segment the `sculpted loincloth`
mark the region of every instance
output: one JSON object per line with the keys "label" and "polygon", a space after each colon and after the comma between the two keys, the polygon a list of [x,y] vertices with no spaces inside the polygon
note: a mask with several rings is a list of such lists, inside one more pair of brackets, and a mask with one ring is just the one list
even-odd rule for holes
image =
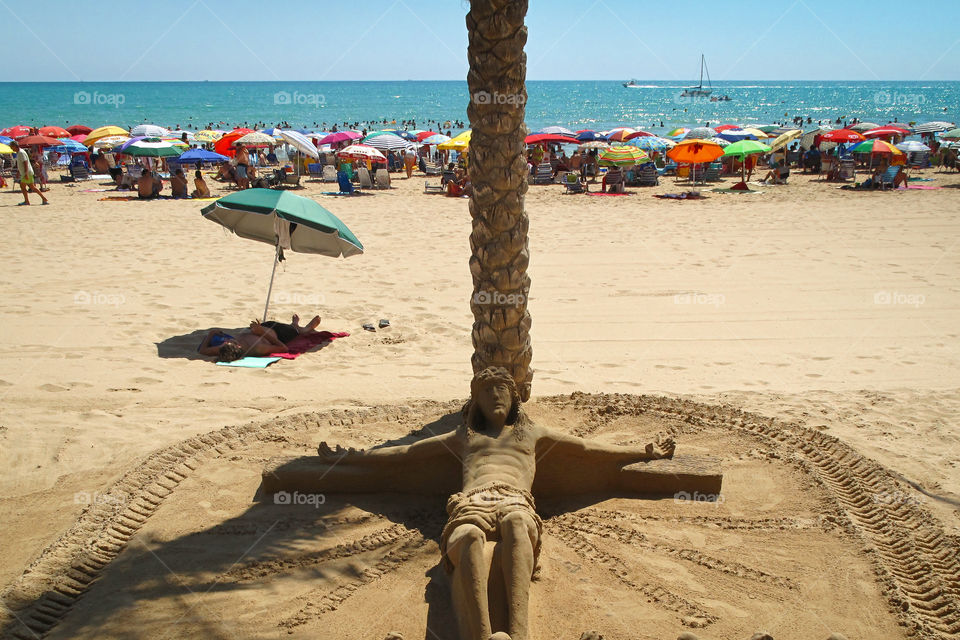
{"label": "sculpted loincloth", "polygon": [[474,525],[484,532],[488,541],[500,541],[500,524],[508,514],[519,511],[530,515],[537,528],[537,539],[534,546],[534,566],[536,570],[540,553],[543,522],[536,512],[534,498],[529,491],[515,488],[504,482],[491,482],[470,490],[454,494],[449,497],[446,508],[449,517],[441,536],[441,550],[445,568],[449,573],[454,568],[447,555],[447,543],[450,536],[457,527],[463,525]]}

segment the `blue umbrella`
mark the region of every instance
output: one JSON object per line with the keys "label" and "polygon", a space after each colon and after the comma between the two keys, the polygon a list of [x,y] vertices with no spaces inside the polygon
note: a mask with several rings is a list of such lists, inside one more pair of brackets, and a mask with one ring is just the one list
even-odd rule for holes
{"label": "blue umbrella", "polygon": [[602,134],[596,131],[589,130],[576,134],[576,138],[581,142],[600,141],[604,141],[607,139]]}
{"label": "blue umbrella", "polygon": [[88,148],[83,144],[68,138],[59,139],[62,144],[56,146],[50,147],[50,150],[63,154],[64,153],[83,153],[88,151]]}
{"label": "blue umbrella", "polygon": [[662,152],[676,145],[673,141],[661,137],[653,136],[642,136],[628,140],[624,144],[628,146],[633,146],[646,151]]}
{"label": "blue umbrella", "polygon": [[0,144],[7,144],[12,141],[15,139],[10,137],[4,136],[0,136]]}
{"label": "blue umbrella", "polygon": [[742,140],[758,140],[755,135],[740,129],[728,129],[717,134],[716,136],[729,142],[738,142]]}
{"label": "blue umbrella", "polygon": [[182,164],[194,164],[197,162],[203,162],[216,163],[229,161],[231,159],[226,156],[204,149],[197,148],[188,150],[179,156],[176,161]]}

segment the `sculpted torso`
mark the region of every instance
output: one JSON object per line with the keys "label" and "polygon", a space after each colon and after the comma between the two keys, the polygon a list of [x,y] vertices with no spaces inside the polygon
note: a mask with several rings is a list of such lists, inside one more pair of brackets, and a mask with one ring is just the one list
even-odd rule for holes
{"label": "sculpted torso", "polygon": [[535,450],[536,438],[535,429],[528,429],[523,439],[518,441],[511,426],[503,426],[498,433],[479,432],[471,433],[463,444],[463,490],[466,491],[493,482],[503,482],[519,489],[524,489],[529,491],[532,487],[536,470],[536,457]]}

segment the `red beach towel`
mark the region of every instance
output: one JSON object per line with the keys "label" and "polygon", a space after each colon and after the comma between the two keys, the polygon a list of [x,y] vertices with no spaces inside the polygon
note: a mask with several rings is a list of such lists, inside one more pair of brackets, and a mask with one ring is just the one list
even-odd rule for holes
{"label": "red beach towel", "polygon": [[273,357],[278,357],[291,360],[321,344],[331,341],[338,338],[349,337],[349,332],[336,332],[322,331],[313,334],[301,335],[291,341],[287,344],[288,352],[270,354]]}

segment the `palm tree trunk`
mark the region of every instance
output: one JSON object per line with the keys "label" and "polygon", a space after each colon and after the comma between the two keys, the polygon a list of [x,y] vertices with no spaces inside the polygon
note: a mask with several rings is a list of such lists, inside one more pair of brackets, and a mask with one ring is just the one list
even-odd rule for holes
{"label": "palm tree trunk", "polygon": [[533,374],[530,365],[532,354],[529,333],[531,319],[527,310],[530,282],[527,272],[529,257],[527,233],[529,222],[524,209],[524,195],[528,186],[524,139],[526,57],[523,49],[528,36],[524,21],[528,0],[471,0],[471,8],[467,16],[470,102],[467,110],[472,129],[467,168],[474,191],[469,204],[472,221],[470,268],[474,286],[471,308],[474,315],[472,367],[475,373],[491,366],[503,367],[511,373],[516,382],[523,402],[529,399]]}

